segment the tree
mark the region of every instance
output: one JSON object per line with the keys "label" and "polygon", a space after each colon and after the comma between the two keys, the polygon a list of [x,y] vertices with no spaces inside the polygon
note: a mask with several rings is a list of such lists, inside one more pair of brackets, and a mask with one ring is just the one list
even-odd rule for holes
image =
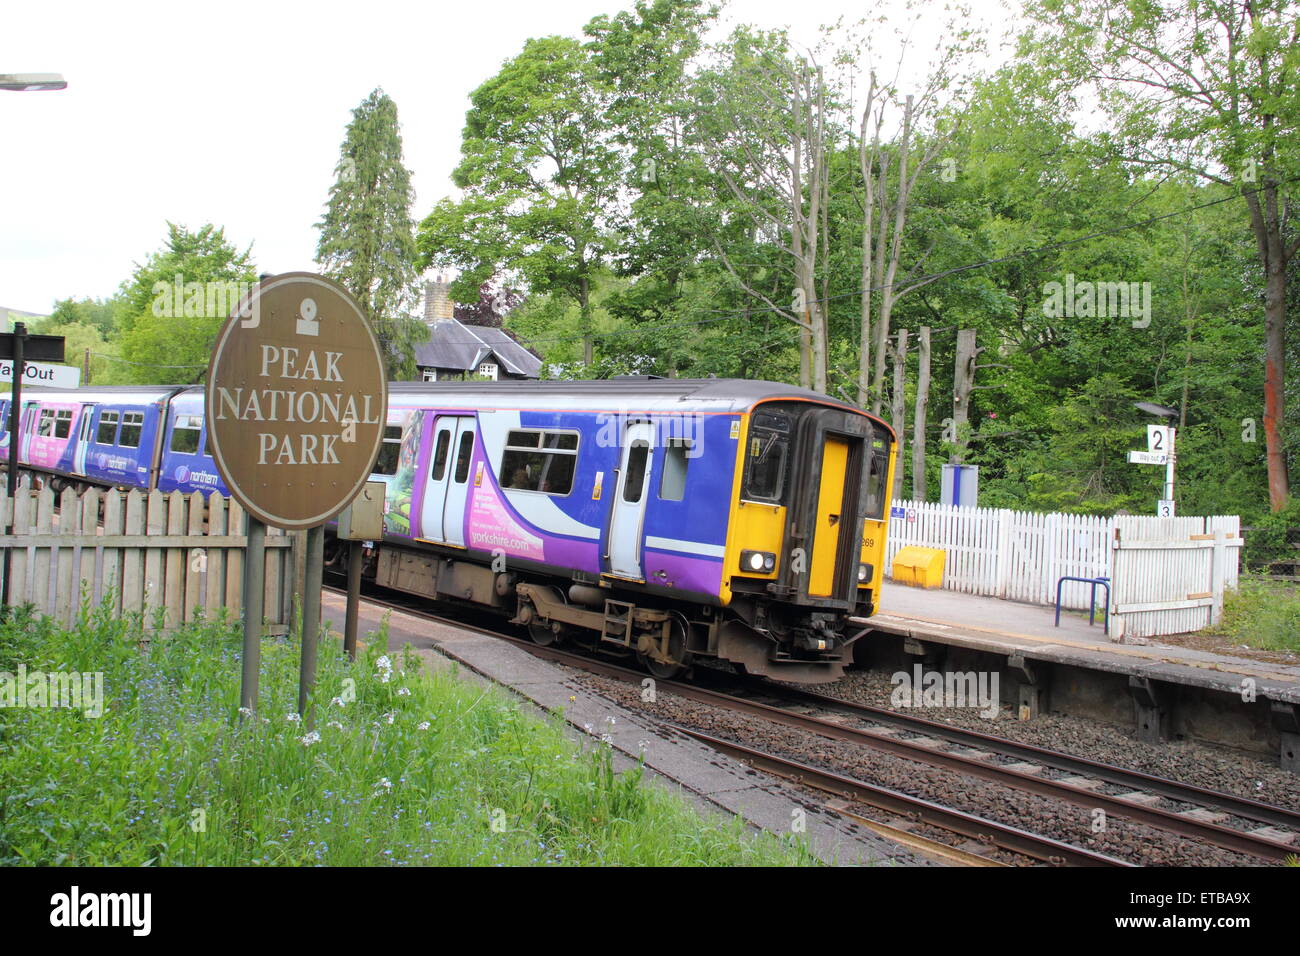
{"label": "tree", "polygon": [[591,295],[593,282],[616,250],[627,165],[611,136],[604,112],[610,90],[594,66],[590,52],[576,39],[555,36],[528,40],[522,52],[473,92],[462,141],[462,159],[452,179],[464,191],[461,201],[441,200],[419,226],[420,266],[454,266],[461,272],[452,289],[457,302],[475,301],[481,284],[498,272],[522,277],[530,295],[561,294],[576,302],[581,314],[584,362],[593,361]]}
{"label": "tree", "polygon": [[127,367],[121,374],[128,382],[154,384],[184,384],[202,382],[216,335],[243,293],[250,290],[257,280],[250,247],[242,252],[226,239],[223,229],[208,223],[193,233],[181,225],[169,223],[165,245],[136,268],[132,278],[123,283],[119,296],[123,303],[119,317],[121,355]]}
{"label": "tree", "polygon": [[756,32],[742,27],[718,52],[721,62],[716,70],[706,71],[699,82],[704,112],[699,125],[710,167],[724,185],[737,215],[744,219],[751,244],[758,237],[783,253],[780,269],[790,280],[780,285],[793,292],[786,303],[746,276],[717,234],[713,238],[714,253],[740,287],[772,313],[796,325],[800,336],[800,384],[824,392],[827,387],[827,344],[825,305],[816,292],[826,261],[825,209],[828,202],[830,157],[835,133],[824,72],[811,55],[791,56],[784,34]]}
{"label": "tree", "polygon": [[428,333],[423,324],[410,315],[418,300],[414,227],[410,211],[414,197],[409,172],[405,167],[396,103],[377,88],[352,112],[323,221],[316,224],[320,232],[316,257],[323,274],[340,282],[358,301],[379,341],[390,379],[406,379],[414,373],[414,349]]}
{"label": "tree", "polygon": [[1285,414],[1287,273],[1300,245],[1291,215],[1299,187],[1295,165],[1300,150],[1300,10],[1292,0],[1038,0],[1027,11],[1039,24],[1041,48],[1097,87],[1103,106],[1119,126],[1113,144],[1132,164],[1168,175],[1180,170],[1240,192],[1245,203],[1264,281],[1264,420],[1270,503],[1275,512],[1287,505],[1289,482],[1282,424]]}

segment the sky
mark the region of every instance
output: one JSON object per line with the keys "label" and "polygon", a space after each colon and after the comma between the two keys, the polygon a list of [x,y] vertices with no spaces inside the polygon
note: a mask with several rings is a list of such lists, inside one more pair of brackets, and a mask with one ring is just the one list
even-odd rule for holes
{"label": "sky", "polygon": [[[251,246],[259,272],[313,271],[317,231],[351,111],[378,86],[396,101],[416,197],[412,213],[417,223],[442,196],[456,193],[449,177],[459,158],[460,136],[471,92],[535,35],[578,35],[591,17],[632,7],[632,0],[488,0],[452,5],[382,0],[304,3],[235,0],[214,4],[66,0],[9,4],[0,40],[0,73],[59,72],[69,82],[66,91],[0,93],[0,306],[46,315],[58,298],[107,297],[162,243],[168,220],[195,229],[213,222],[241,249]],[[904,15],[904,0],[864,3],[838,0],[731,0],[724,21],[789,28],[797,44],[814,45],[821,25],[889,13],[895,23],[918,21],[910,42],[917,51],[935,45],[945,3],[920,1],[921,17]],[[998,0],[970,0],[976,21],[1004,25],[1008,19]]]}

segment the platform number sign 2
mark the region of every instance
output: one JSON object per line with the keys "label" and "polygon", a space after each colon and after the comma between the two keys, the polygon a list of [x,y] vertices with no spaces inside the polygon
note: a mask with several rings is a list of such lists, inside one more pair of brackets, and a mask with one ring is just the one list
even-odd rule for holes
{"label": "platform number sign 2", "polygon": [[1147,425],[1148,437],[1148,452],[1155,454],[1169,453],[1170,426]]}

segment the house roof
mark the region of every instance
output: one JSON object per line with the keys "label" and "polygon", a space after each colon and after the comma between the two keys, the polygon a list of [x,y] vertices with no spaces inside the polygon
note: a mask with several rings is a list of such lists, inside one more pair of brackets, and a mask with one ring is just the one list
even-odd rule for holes
{"label": "house roof", "polygon": [[502,329],[488,326],[470,326],[454,319],[442,319],[430,325],[430,339],[415,348],[416,364],[421,367],[474,370],[492,354],[510,374],[531,378],[539,377],[542,362]]}

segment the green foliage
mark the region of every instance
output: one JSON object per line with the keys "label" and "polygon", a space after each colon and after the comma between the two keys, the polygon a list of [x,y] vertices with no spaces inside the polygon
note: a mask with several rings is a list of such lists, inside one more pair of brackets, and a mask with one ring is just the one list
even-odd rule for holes
{"label": "green foliage", "polygon": [[1242,574],[1237,590],[1225,592],[1223,617],[1211,633],[1226,637],[1235,643],[1264,649],[1300,652],[1300,586],[1278,582],[1266,577]]}
{"label": "green foliage", "polygon": [[320,231],[316,257],[323,274],[340,282],[361,305],[382,348],[390,379],[410,379],[415,374],[414,349],[427,338],[427,328],[411,314],[417,303],[414,226],[409,212],[414,198],[409,172],[404,165],[396,103],[377,88],[353,112],[341,150],[324,218],[317,226]]}
{"label": "green foliage", "polygon": [[[207,224],[194,232],[169,221],[166,242],[142,264],[138,264],[131,278],[122,285],[119,297],[122,304],[118,313],[119,349],[123,366],[113,374],[126,383],[157,384],[189,384],[203,381],[215,338],[238,298],[228,294],[238,290],[238,283],[255,284],[257,280],[250,247],[242,252],[225,238],[224,229]],[[208,290],[221,293],[209,302]],[[179,285],[182,295],[174,294]]]}
{"label": "green foliage", "polygon": [[[353,665],[333,640],[320,647],[315,739],[295,719],[298,654],[294,643],[268,638],[262,643],[261,714],[244,721],[239,716],[240,630],[222,620],[182,628],[140,651],[140,619],[116,619],[102,607],[69,629],[19,611],[0,624],[0,670],[102,672],[107,710],[98,720],[69,709],[0,708],[0,865],[136,866],[141,865],[777,865],[814,863],[800,845],[747,834],[740,819],[701,818],[679,797],[642,782],[640,767],[619,774],[606,745],[582,749],[570,741],[560,719],[544,723],[524,713],[504,691],[461,682],[450,670],[426,677],[409,649],[395,661],[385,655],[383,631]],[[355,700],[346,700],[345,681],[355,681]]]}

